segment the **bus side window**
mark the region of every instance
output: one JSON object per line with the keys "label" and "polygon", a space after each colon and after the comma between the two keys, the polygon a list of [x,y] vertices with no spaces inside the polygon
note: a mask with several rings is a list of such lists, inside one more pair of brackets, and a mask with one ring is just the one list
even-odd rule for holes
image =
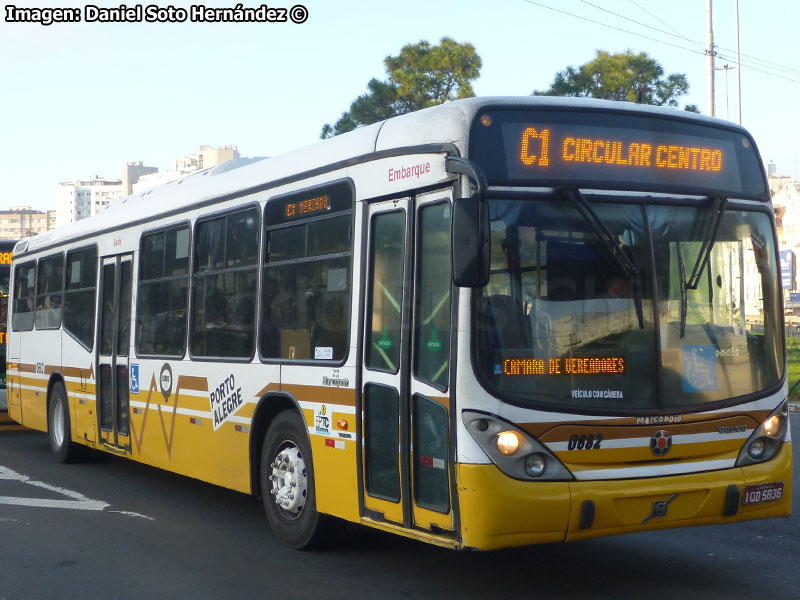
{"label": "bus side window", "polygon": [[141,241],[136,316],[135,342],[137,355],[150,355],[180,357],[184,356],[187,326],[190,232],[188,225],[182,225],[143,236]]}
{"label": "bus side window", "polygon": [[55,329],[61,325],[61,314],[63,283],[64,256],[60,254],[56,256],[40,259],[38,265],[36,296],[36,302],[35,325],[37,329]]}
{"label": "bus side window", "polygon": [[192,279],[192,311],[190,335],[190,353],[194,357],[251,358],[255,347],[255,317],[259,231],[259,210],[255,207],[198,222],[195,237],[195,264]]}
{"label": "bus side window", "polygon": [[94,333],[97,272],[97,247],[72,251],[67,254],[66,267],[66,280],[64,296],[64,310],[63,319],[64,329],[70,333],[85,346],[90,349],[93,347]]}
{"label": "bus side window", "polygon": [[[352,250],[352,191],[347,183],[338,183],[312,193],[302,192],[287,199],[270,200],[267,204],[265,220],[265,248],[260,331],[260,355],[268,359],[311,360],[342,360],[347,354],[350,323],[350,265]],[[283,210],[286,205],[295,205],[294,198],[310,197],[327,203],[329,198],[333,214],[311,211],[308,218],[291,212],[288,218]]]}
{"label": "bus side window", "polygon": [[35,262],[31,262],[15,267],[12,315],[12,329],[15,331],[30,331],[33,327],[35,283]]}

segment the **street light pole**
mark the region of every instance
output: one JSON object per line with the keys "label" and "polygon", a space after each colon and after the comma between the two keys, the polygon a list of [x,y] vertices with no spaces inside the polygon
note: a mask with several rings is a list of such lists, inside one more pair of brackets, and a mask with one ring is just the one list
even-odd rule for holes
{"label": "street light pole", "polygon": [[726,120],[730,120],[729,117],[729,106],[728,83],[728,71],[732,69],[738,68],[733,66],[726,64],[721,67],[716,67],[715,70],[725,70],[725,87],[726,109]]}

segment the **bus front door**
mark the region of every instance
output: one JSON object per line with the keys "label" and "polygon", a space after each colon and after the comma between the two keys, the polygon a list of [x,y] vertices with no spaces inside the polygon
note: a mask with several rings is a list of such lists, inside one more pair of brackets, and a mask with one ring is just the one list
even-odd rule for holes
{"label": "bus front door", "polygon": [[104,447],[113,451],[130,453],[130,434],[128,357],[130,349],[132,254],[103,257],[99,298],[100,314],[100,325],[98,329],[97,400],[99,423],[99,440]]}
{"label": "bus front door", "polygon": [[451,496],[453,447],[450,433],[449,360],[451,307],[450,242],[451,191],[447,191],[370,204],[369,213],[361,401],[364,514],[367,519],[439,534],[455,529]]}

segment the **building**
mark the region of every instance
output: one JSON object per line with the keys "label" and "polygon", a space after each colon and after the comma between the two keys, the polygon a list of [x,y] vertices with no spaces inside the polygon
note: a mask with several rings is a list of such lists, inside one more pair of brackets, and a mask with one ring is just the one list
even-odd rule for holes
{"label": "building", "polygon": [[196,172],[213,167],[233,159],[240,157],[237,147],[231,145],[215,148],[203,144],[198,152],[175,160],[173,170],[162,172],[153,172],[141,175],[136,182],[132,184],[132,191],[127,193],[138,193],[181,178]]}
{"label": "building", "polygon": [[175,161],[175,170],[185,169],[186,170],[199,170],[211,168],[229,160],[240,157],[237,147],[230,145],[216,148],[206,145],[202,145],[199,152],[195,154],[188,155]]}
{"label": "building", "polygon": [[97,176],[93,179],[77,180],[61,183],[57,192],[56,205],[56,222],[59,227],[94,215],[105,209],[110,202],[123,196],[124,191],[121,179],[108,179]]}
{"label": "building", "polygon": [[[796,291],[800,286],[798,275],[798,265],[800,265],[800,183],[785,178],[783,184],[772,196],[780,253],[780,265],[785,307],[789,315],[800,316],[800,304],[797,300]],[[770,178],[771,184],[774,179]]]}
{"label": "building", "polygon": [[768,182],[770,193],[773,197],[788,183],[793,183],[793,179],[789,176],[785,175],[777,176],[779,175],[769,175],[768,178]]}
{"label": "building", "polygon": [[771,178],[777,176],[777,164],[773,161],[770,160],[767,164],[767,175]]}
{"label": "building", "polygon": [[43,211],[35,210],[28,206],[18,206],[16,207],[10,207],[6,210],[0,210],[0,240],[17,240],[34,235],[42,233],[48,230],[48,213]]}
{"label": "building", "polygon": [[782,249],[795,248],[800,249],[800,183],[793,181],[789,178],[781,178],[785,179],[779,189],[772,195],[773,206],[775,213],[779,245]]}
{"label": "building", "polygon": [[137,162],[129,162],[123,167],[122,180],[123,196],[129,196],[133,191],[133,185],[138,182],[142,176],[153,174],[158,172],[158,168],[145,166],[143,164],[141,160]]}

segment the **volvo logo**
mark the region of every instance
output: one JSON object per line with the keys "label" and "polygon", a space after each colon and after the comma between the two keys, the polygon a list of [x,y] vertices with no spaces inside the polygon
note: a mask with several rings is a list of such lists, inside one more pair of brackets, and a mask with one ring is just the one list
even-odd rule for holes
{"label": "volvo logo", "polygon": [[653,503],[653,509],[651,513],[642,521],[643,524],[648,522],[651,518],[663,518],[667,516],[668,507],[671,502],[678,497],[679,493],[675,493],[668,500],[657,501]]}
{"label": "volvo logo", "polygon": [[653,454],[660,457],[665,455],[671,450],[672,440],[670,433],[665,430],[658,430],[652,435],[650,442],[650,448]]}

